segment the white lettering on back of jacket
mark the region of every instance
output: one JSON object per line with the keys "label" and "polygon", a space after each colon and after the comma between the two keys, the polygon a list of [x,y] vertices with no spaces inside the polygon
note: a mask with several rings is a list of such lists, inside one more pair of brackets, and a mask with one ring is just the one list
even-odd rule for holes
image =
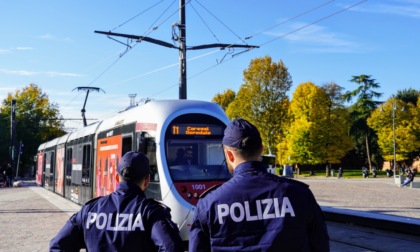
{"label": "white lettering on back of jacket", "polygon": [[251,202],[255,205],[256,211],[257,212],[251,213],[250,205],[250,201],[239,202],[235,202],[231,204],[221,204],[217,205],[217,211],[219,224],[223,224],[226,217],[230,217],[234,222],[251,221],[264,220],[278,218],[284,218],[286,214],[290,214],[291,217],[295,217],[295,213],[288,197],[284,197],[281,206],[279,203],[279,198],[272,198],[257,200],[255,202]]}
{"label": "white lettering on back of jacket", "polygon": [[90,229],[93,226],[100,230],[119,231],[134,231],[138,229],[145,231],[142,219],[141,214],[139,213],[135,215],[134,214],[120,213],[101,213],[89,212],[88,215],[86,225],[86,229]]}

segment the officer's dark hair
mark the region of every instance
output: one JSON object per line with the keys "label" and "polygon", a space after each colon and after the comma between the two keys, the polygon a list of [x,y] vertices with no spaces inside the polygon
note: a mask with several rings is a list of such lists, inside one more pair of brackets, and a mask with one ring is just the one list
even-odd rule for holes
{"label": "officer's dark hair", "polygon": [[261,147],[262,149],[261,140],[250,137],[246,137],[240,141],[240,149],[233,147],[227,146],[229,149],[234,150],[237,154],[246,159],[256,158],[254,159],[260,158],[261,154]]}
{"label": "officer's dark hair", "polygon": [[124,181],[133,183],[138,184],[142,182],[146,179],[146,177],[150,175],[150,174],[147,175],[141,178],[137,178],[133,179],[128,177],[121,176],[119,173],[118,175],[120,179],[120,181]]}

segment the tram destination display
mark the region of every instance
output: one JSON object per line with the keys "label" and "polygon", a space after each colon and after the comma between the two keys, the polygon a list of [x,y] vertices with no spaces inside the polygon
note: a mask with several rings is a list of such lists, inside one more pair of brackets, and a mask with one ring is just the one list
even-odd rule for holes
{"label": "tram destination display", "polygon": [[204,136],[219,135],[223,135],[223,127],[219,125],[213,125],[215,124],[210,125],[206,124],[175,124],[173,125],[172,126],[172,131],[171,131],[173,135],[199,135]]}

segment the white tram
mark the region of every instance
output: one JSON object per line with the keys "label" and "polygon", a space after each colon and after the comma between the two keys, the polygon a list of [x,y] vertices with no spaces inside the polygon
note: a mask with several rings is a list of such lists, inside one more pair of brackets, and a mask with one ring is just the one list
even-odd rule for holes
{"label": "white tram", "polygon": [[[81,129],[40,145],[38,149],[37,160],[37,183],[47,189],[52,191],[81,205],[94,197],[106,195],[114,191],[117,185],[115,178],[117,165],[122,156],[127,152],[133,150],[141,151],[147,155],[150,161],[151,175],[151,182],[146,192],[147,196],[161,201],[172,209],[171,213],[174,221],[179,226],[183,240],[187,240],[195,206],[201,193],[213,186],[224,182],[231,177],[224,163],[224,157],[221,145],[224,130],[229,121],[224,112],[217,104],[208,102],[187,100],[167,100],[163,101],[153,101],[128,109],[100,122],[89,125]],[[193,153],[189,163],[176,163],[177,155],[188,150]]]}

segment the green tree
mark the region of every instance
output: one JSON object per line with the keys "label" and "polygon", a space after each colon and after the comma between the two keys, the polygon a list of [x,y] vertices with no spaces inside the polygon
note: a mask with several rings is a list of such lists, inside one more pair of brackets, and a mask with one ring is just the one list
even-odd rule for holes
{"label": "green tree", "polygon": [[350,126],[350,120],[348,112],[345,108],[343,102],[343,93],[342,95],[343,88],[335,83],[327,83],[321,87],[325,92],[327,96],[327,117],[323,128],[325,133],[326,138],[325,159],[326,163],[339,163],[341,158],[345,156],[349,150],[353,149],[352,139],[348,133]]}
{"label": "green tree", "polygon": [[230,103],[234,101],[236,96],[236,94],[233,90],[229,89],[228,89],[223,92],[224,93],[219,93],[214,96],[212,100],[212,102],[218,103],[220,107],[225,111],[226,111]]}
{"label": "green tree", "polygon": [[287,140],[287,150],[286,154],[290,159],[290,163],[310,164],[314,165],[319,164],[323,164],[340,163],[340,161],[352,147],[351,138],[346,134],[350,124],[348,115],[343,107],[339,102],[341,87],[335,84],[330,84],[326,85],[321,88],[310,82],[299,84],[294,93],[290,106],[290,116],[292,121],[288,129]]}
{"label": "green tree", "polygon": [[313,164],[318,164],[322,163],[322,150],[325,146],[320,142],[320,138],[323,133],[319,132],[322,130],[320,126],[322,118],[325,118],[327,103],[326,105],[327,98],[326,93],[323,91],[313,83],[307,82],[299,85],[293,94],[290,106],[290,114],[291,122],[286,139],[287,137],[288,150],[287,155],[290,159],[290,163]]}
{"label": "green tree", "polygon": [[354,138],[356,150],[360,156],[365,156],[365,158],[370,170],[372,170],[371,156],[369,146],[376,146],[376,135],[367,124],[367,119],[373,111],[381,102],[373,100],[382,96],[382,93],[376,92],[373,90],[380,88],[379,83],[375,82],[375,79],[372,79],[370,75],[361,75],[359,76],[353,76],[350,81],[358,85],[358,86],[355,90],[346,92],[343,97],[348,103],[355,98],[357,98],[356,102],[348,108],[351,116],[352,122],[350,133]]}
{"label": "green tree", "polygon": [[393,150],[394,152],[394,124],[393,120],[395,120],[395,126],[396,160],[398,162],[410,160],[416,156],[420,147],[420,128],[419,107],[414,105],[410,102],[406,103],[403,101],[395,98],[391,98],[380,107],[373,111],[372,115],[368,118],[367,122],[370,127],[375,130],[378,136],[378,144],[382,152],[384,158],[389,161],[394,159]]}
{"label": "green tree", "polygon": [[231,119],[241,117],[250,121],[260,130],[263,140],[269,153],[275,153],[276,142],[280,141],[283,135],[282,128],[283,123],[285,123],[287,118],[288,100],[287,92],[289,91],[292,84],[292,80],[287,68],[281,60],[277,63],[273,62],[270,56],[266,56],[262,58],[257,58],[251,61],[248,69],[244,70],[244,81],[234,101],[230,103],[226,112]]}
{"label": "green tree", "polygon": [[419,103],[417,103],[420,96],[420,90],[416,90],[411,88],[410,89],[398,90],[396,96],[392,96],[392,98],[395,98],[400,100],[406,103],[410,103],[415,106]]}
{"label": "green tree", "polygon": [[[11,105],[11,101],[16,99],[15,140],[16,151],[18,144],[21,140],[24,145],[23,153],[20,158],[21,163],[18,169],[25,175],[26,168],[33,164],[33,158],[37,151],[39,145],[44,142],[65,134],[62,123],[62,117],[59,113],[58,106],[54,103],[50,103],[48,96],[35,84],[31,84],[21,90],[17,90],[14,94],[9,93],[7,97],[2,103],[0,110],[2,121],[7,117],[10,121]],[[0,148],[2,153],[8,153],[10,141],[0,143]],[[10,140],[10,122],[6,129],[6,137]],[[3,162],[7,162],[8,157],[1,156]]]}

